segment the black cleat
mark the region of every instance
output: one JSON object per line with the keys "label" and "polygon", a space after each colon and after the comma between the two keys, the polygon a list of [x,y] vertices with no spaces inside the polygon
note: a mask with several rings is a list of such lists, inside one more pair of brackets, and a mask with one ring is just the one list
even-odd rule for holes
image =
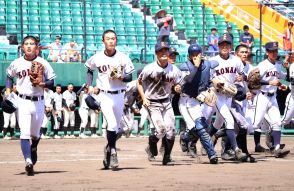
{"label": "black cleat", "polygon": [[32,163],[34,166],[37,162],[37,147],[33,148],[32,146],[31,148],[31,155]]}
{"label": "black cleat", "polygon": [[208,160],[210,160],[210,164],[218,164],[218,157],[217,156],[213,156]]}
{"label": "black cleat", "polygon": [[197,150],[196,146],[194,147],[193,145],[192,147],[190,146],[187,148],[189,149],[188,153],[192,158],[196,158],[197,156]]}
{"label": "black cleat", "polygon": [[279,148],[281,149],[274,150],[274,156],[277,158],[282,158],[289,154],[290,152],[290,150],[287,150],[283,148],[284,149]]}
{"label": "black cleat", "polygon": [[164,165],[173,165],[174,163],[174,162],[171,158],[170,156],[164,155],[162,163]]}
{"label": "black cleat", "polygon": [[34,176],[34,173],[33,164],[29,163],[26,163],[25,171],[26,171],[27,176]]}
{"label": "black cleat", "polygon": [[247,161],[246,162],[254,163],[257,162],[256,159],[249,154],[247,156]]}
{"label": "black cleat", "polygon": [[110,151],[107,150],[108,146],[105,146],[104,149],[104,155],[103,164],[105,169],[109,169],[110,161]]}

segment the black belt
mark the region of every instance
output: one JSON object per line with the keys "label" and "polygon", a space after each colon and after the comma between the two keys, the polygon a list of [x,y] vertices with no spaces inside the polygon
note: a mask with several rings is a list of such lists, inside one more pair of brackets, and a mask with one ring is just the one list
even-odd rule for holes
{"label": "black belt", "polygon": [[168,98],[165,98],[161,99],[149,99],[149,101],[153,102],[162,103],[170,99]]}
{"label": "black belt", "polygon": [[113,91],[101,90],[102,92],[112,94],[119,94],[125,92],[125,90],[123,89],[121,90]]}
{"label": "black belt", "polygon": [[261,91],[262,94],[267,96],[270,97],[274,96],[275,94],[276,93],[264,92]]}
{"label": "black belt", "polygon": [[29,100],[34,101],[39,101],[44,99],[44,96],[28,96],[21,94],[19,94],[19,96],[20,98]]}

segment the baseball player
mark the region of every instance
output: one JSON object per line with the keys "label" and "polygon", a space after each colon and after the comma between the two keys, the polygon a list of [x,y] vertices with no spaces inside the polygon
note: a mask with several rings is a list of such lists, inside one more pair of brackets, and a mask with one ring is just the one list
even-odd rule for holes
{"label": "baseball player", "polygon": [[226,84],[232,84],[236,81],[242,81],[244,72],[243,73],[244,66],[240,59],[240,58],[234,56],[230,54],[231,47],[232,43],[232,38],[228,35],[224,34],[224,35],[220,37],[218,41],[219,49],[219,54],[209,60],[218,62],[220,64],[216,68],[212,69],[212,80],[214,87],[218,90],[216,94],[217,94],[216,112],[216,119],[213,125],[216,129],[220,129],[225,122],[225,132],[229,140],[230,144],[232,148],[235,153],[237,160],[243,161],[247,159],[247,155],[238,147],[236,140],[236,136],[234,130],[234,119],[230,111],[231,106],[232,102],[232,97],[220,91]]}
{"label": "baseball player", "polygon": [[[14,132],[16,125],[16,112],[11,113],[7,113],[3,111],[4,124],[3,125],[3,134],[4,140],[7,140],[16,139],[15,135],[14,137]],[[14,83],[13,86],[12,91],[9,97],[16,100],[18,96],[17,95],[16,85]],[[6,89],[4,88],[2,92],[3,99],[5,99],[5,93]],[[10,135],[11,136],[7,136],[7,133],[9,129]],[[10,127],[10,129],[7,128]]]}
{"label": "baseball player", "polygon": [[46,87],[45,89],[44,87],[44,96],[45,104],[44,109],[45,107],[44,118],[41,127],[41,138],[43,139],[47,139],[50,137],[46,135],[48,126],[48,123],[51,118],[51,116],[53,109],[53,98],[54,94],[52,90],[51,90]]}
{"label": "baseball player", "polygon": [[289,82],[290,80],[289,89],[291,90],[287,96],[285,105],[285,109],[284,114],[282,118],[282,125],[286,125],[290,123],[294,115],[294,69],[293,58],[294,56],[291,56],[289,60],[290,64],[288,67],[289,73]]}
{"label": "baseball player", "polygon": [[137,84],[138,91],[143,101],[143,106],[145,106],[148,112],[151,122],[155,128],[152,128],[149,138],[149,144],[146,150],[149,160],[154,160],[154,156],[158,155],[157,144],[160,138],[164,139],[164,143],[165,149],[162,164],[166,165],[172,162],[170,156],[174,144],[175,136],[175,118],[173,110],[171,103],[170,97],[172,86],[174,86],[175,92],[181,92],[181,87],[179,84],[181,80],[181,73],[179,69],[174,65],[168,63],[169,48],[169,44],[166,42],[160,42],[155,45],[155,52],[157,57],[157,61],[145,66],[142,72],[139,76]]}
{"label": "baseball player", "polygon": [[[62,96],[62,92],[61,94],[62,89],[60,84],[57,84],[55,88],[55,93],[53,95],[53,104],[52,102],[53,108],[53,115],[54,121],[53,134],[54,132],[53,138],[58,139],[62,138],[58,135],[58,132],[60,128],[62,120],[63,103]],[[64,138],[68,138],[66,134]]]}
{"label": "baseball player", "polygon": [[83,85],[79,91],[78,90],[77,94],[79,97],[79,101],[80,105],[79,109],[79,113],[81,120],[80,128],[80,132],[79,137],[82,138],[86,138],[89,136],[86,136],[84,132],[87,124],[88,123],[89,109],[89,108],[86,103],[85,100],[87,98],[88,94],[88,87],[85,85]]}
{"label": "baseball player", "polygon": [[[32,36],[26,36],[23,40],[21,46],[25,56],[18,58],[12,62],[6,70],[7,74],[6,85],[6,95],[9,95],[11,92],[13,78],[17,76],[16,83],[16,88],[19,94],[18,93],[17,106],[18,104],[17,113],[17,117],[20,129],[20,138],[21,148],[25,161],[26,166],[25,167],[26,174],[29,176],[34,176],[34,170],[33,165],[35,165],[37,161],[37,148],[40,138],[40,130],[44,115],[44,87],[52,88],[56,76],[52,68],[48,62],[40,57],[36,57],[36,51],[38,47],[36,38]],[[41,63],[43,71],[43,81],[34,77],[31,73],[31,69],[32,65],[37,65],[35,62]]]}
{"label": "baseball player", "polygon": [[62,95],[63,103],[64,121],[63,127],[64,129],[64,135],[67,135],[68,124],[70,126],[71,136],[74,135],[75,116],[74,110],[75,112],[76,103],[75,103],[77,98],[76,94],[73,90],[73,84],[71,83],[69,83],[67,87],[67,89]]}
{"label": "baseball player", "polygon": [[210,70],[218,66],[218,63],[213,61],[202,60],[202,48],[197,44],[193,44],[189,46],[188,51],[189,57],[187,62],[181,64],[180,69],[184,75],[184,79],[181,97],[180,96],[179,106],[181,113],[187,125],[188,131],[190,135],[199,138],[207,153],[211,164],[217,164],[218,160],[217,155],[210,137],[206,130],[209,127],[204,116],[202,111],[204,107],[201,107],[202,102],[198,99],[196,99],[200,93],[208,90],[210,85]]}
{"label": "baseball player", "polygon": [[116,49],[117,37],[116,32],[112,30],[105,30],[102,36],[102,41],[105,47],[105,50],[97,53],[86,61],[85,65],[88,69],[87,74],[87,85],[91,85],[93,80],[93,71],[97,69],[98,73],[96,81],[96,86],[101,90],[98,96],[101,101],[101,110],[107,122],[107,134],[106,134],[108,143],[105,147],[104,152],[104,156],[103,164],[106,169],[110,168],[115,169],[119,166],[117,156],[116,143],[117,135],[120,125],[121,118],[123,114],[124,100],[124,95],[126,88],[126,82],[130,82],[132,79],[132,72],[134,71],[134,67],[129,57]]}
{"label": "baseball player", "polygon": [[285,85],[281,85],[279,79],[286,79],[286,73],[281,70],[281,64],[276,62],[278,55],[278,42],[269,42],[265,44],[267,57],[264,61],[260,62],[257,67],[260,72],[261,80],[268,83],[267,85],[263,83],[260,90],[256,94],[253,99],[253,103],[255,106],[254,116],[253,123],[253,128],[255,129],[259,128],[260,125],[264,118],[266,114],[270,117],[271,136],[273,137],[274,147],[274,155],[277,159],[285,156],[291,151],[280,147],[281,133],[281,124],[280,113],[276,97],[277,88],[283,89]]}
{"label": "baseball player", "polygon": [[[91,138],[96,138],[98,137],[97,132],[98,122],[99,116],[99,112],[100,111],[91,109],[89,110],[90,122],[91,134]],[[89,87],[89,93],[91,94],[94,99],[98,100],[99,93],[100,91],[98,87]]]}

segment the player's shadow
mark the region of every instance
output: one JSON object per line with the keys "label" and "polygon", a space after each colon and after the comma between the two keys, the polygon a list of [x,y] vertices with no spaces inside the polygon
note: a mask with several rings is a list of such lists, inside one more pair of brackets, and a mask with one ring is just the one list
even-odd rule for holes
{"label": "player's shadow", "polygon": [[[69,171],[36,171],[34,172],[35,176],[37,174],[52,174],[61,173],[65,173]],[[23,172],[19,173],[14,175],[22,175],[26,174],[26,172]]]}
{"label": "player's shadow", "polygon": [[146,168],[138,167],[126,167],[124,168],[119,168],[113,169],[109,168],[109,169],[102,168],[99,170],[105,170],[114,171],[129,170],[141,170]]}

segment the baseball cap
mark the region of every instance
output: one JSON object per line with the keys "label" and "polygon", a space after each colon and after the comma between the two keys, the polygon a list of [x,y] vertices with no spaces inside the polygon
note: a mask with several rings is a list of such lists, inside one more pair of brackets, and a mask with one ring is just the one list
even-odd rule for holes
{"label": "baseball cap", "polygon": [[227,26],[227,29],[232,28],[232,27],[229,23]]}
{"label": "baseball cap", "polygon": [[212,27],[211,30],[212,32],[213,30],[217,31],[217,28],[216,27]]}
{"label": "baseball cap", "polygon": [[200,45],[196,44],[191,44],[193,45],[190,45],[188,49],[188,53],[189,55],[195,53],[201,53],[202,51],[202,49]]}
{"label": "baseball cap", "polygon": [[170,49],[169,43],[167,42],[158,42],[155,46],[155,52],[159,51],[164,48]]}
{"label": "baseball cap", "polygon": [[170,56],[172,54],[179,55],[179,54],[176,49],[177,48],[171,47],[170,46],[169,52]]}
{"label": "baseball cap", "polygon": [[228,42],[228,43],[232,44],[232,40],[230,35],[225,34],[221,36],[220,36],[218,40],[218,44],[220,44],[224,42]]}
{"label": "baseball cap", "polygon": [[269,42],[265,44],[265,49],[268,50],[278,50],[278,42]]}

